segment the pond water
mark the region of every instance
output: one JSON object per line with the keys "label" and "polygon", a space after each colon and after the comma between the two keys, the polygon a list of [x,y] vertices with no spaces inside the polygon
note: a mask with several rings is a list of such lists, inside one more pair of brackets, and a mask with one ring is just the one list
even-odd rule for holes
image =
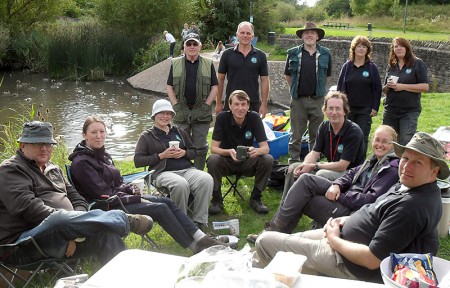
{"label": "pond water", "polygon": [[136,142],[141,132],[151,125],[150,113],[153,103],[160,97],[134,89],[123,79],[118,78],[100,82],[70,81],[55,81],[42,74],[7,73],[0,76],[0,81],[3,76],[3,82],[0,88],[0,123],[6,123],[9,119],[31,110],[32,106],[43,115],[44,120],[54,124],[55,134],[63,136],[67,145],[70,150],[82,140],[81,129],[86,117],[90,115],[99,115],[107,122],[108,134],[105,146],[114,159],[124,159],[133,155]]}

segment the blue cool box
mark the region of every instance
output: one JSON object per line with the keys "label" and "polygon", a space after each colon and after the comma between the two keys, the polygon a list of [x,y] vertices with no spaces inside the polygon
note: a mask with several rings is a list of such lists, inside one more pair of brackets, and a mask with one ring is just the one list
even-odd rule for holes
{"label": "blue cool box", "polygon": [[[288,153],[289,136],[289,132],[283,132],[273,131],[276,137],[276,139],[270,140],[268,142],[270,150],[270,154],[272,155],[274,159],[278,159],[280,156],[289,154]],[[259,145],[254,139],[254,147],[259,147]]]}

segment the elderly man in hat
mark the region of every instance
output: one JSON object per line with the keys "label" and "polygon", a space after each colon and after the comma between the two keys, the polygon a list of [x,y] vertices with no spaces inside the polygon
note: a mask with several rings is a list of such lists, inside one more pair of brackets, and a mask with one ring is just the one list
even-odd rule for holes
{"label": "elderly man in hat", "polygon": [[297,36],[303,40],[303,44],[287,50],[287,57],[284,74],[287,82],[290,88],[291,104],[290,102],[291,114],[291,133],[288,150],[290,158],[289,163],[300,162],[302,136],[308,128],[309,134],[309,148],[313,149],[318,129],[323,120],[324,115],[321,109],[324,103],[324,98],[326,91],[327,78],[331,76],[331,57],[330,50],[316,43],[323,38],[325,34],[324,30],[316,27],[315,23],[307,22],[302,29],[296,31]]}
{"label": "elderly man in hat", "polygon": [[[186,214],[188,209],[189,199],[193,195],[192,214],[191,218],[201,230],[208,224],[208,208],[213,189],[213,178],[207,173],[194,168],[191,160],[195,159],[197,152],[188,134],[182,129],[172,124],[172,119],[177,115],[169,101],[162,99],[158,99],[153,105],[151,118],[154,122],[153,127],[145,130],[140,136],[137,142],[135,150],[134,161],[136,167],[141,167],[148,166],[155,171],[151,175],[151,181],[156,188],[169,194],[172,201]],[[176,141],[176,147],[172,142]]]}
{"label": "elderly man in hat", "polygon": [[[151,217],[140,215],[128,215],[119,210],[113,210],[106,212],[99,210],[87,211],[89,205],[65,179],[61,169],[50,161],[54,145],[58,142],[53,138],[52,125],[46,122],[35,121],[24,124],[21,136],[18,140],[19,148],[16,155],[4,161],[0,166],[0,232],[0,243],[4,244],[18,242],[28,237],[32,236],[46,254],[53,258],[78,257],[97,255],[100,262],[104,264],[126,248],[122,238],[131,231],[138,234],[143,234],[149,232],[153,224]],[[29,258],[20,260],[26,261],[30,259],[39,260],[39,255],[28,255]]]}
{"label": "elderly man in hat", "polygon": [[197,151],[197,155],[194,160],[194,167],[200,170],[204,170],[208,148],[208,144],[206,139],[212,120],[212,109],[211,105],[215,98],[218,90],[218,81],[212,60],[203,57],[199,55],[202,45],[199,35],[194,33],[189,33],[186,38],[184,45],[185,56],[172,59],[172,63],[167,81],[167,91],[169,99],[176,113],[176,115],[173,120],[175,124],[186,132],[192,141],[194,146]]}
{"label": "elderly man in hat", "polygon": [[379,267],[382,260],[392,252],[397,253],[437,253],[439,243],[437,227],[442,213],[441,193],[437,183],[437,178],[446,179],[450,174],[449,168],[445,160],[445,151],[441,143],[426,133],[417,132],[406,146],[393,142],[395,153],[400,157],[399,170],[400,183],[396,184],[385,194],[381,196],[372,204],[367,204],[350,216],[334,219],[330,218],[324,228],[293,234],[284,234],[277,232],[265,232],[258,238],[256,245],[257,265],[264,266],[274,257],[277,251],[289,251],[307,256],[302,272],[311,273],[320,273],[334,277],[346,278],[380,282],[381,278]]}

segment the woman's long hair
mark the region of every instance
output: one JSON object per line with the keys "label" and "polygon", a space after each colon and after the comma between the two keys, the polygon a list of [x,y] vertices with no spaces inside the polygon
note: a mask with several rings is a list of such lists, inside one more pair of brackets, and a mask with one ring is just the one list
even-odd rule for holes
{"label": "woman's long hair", "polygon": [[406,51],[405,55],[404,60],[406,67],[412,67],[414,63],[415,59],[415,55],[413,54],[412,47],[408,40],[404,38],[400,37],[395,37],[391,43],[389,55],[388,64],[390,67],[394,67],[398,63],[398,59],[394,52],[394,47],[396,44],[405,47]]}
{"label": "woman's long hair", "polygon": [[361,45],[359,44],[364,45],[367,47],[367,51],[365,57],[365,62],[367,62],[371,60],[372,49],[372,45],[368,38],[364,36],[355,36],[352,41],[349,50],[349,58],[353,63],[355,60],[355,52],[356,46]]}

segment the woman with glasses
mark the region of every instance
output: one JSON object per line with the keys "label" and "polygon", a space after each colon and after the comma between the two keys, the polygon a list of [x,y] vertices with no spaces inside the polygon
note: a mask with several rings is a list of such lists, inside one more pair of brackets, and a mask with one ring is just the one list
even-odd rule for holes
{"label": "woman with glasses", "polygon": [[367,149],[369,136],[373,117],[377,116],[379,108],[381,96],[381,84],[380,75],[376,65],[371,61],[372,45],[368,38],[364,36],[356,36],[351,43],[349,51],[349,59],[342,67],[338,81],[337,90],[346,94],[349,102],[350,112],[347,116],[348,119],[356,123],[363,130],[365,144]]}
{"label": "woman with glasses", "polygon": [[[323,226],[330,217],[335,218],[349,215],[366,204],[373,203],[380,196],[387,192],[399,179],[398,172],[399,159],[394,152],[393,142],[397,142],[397,134],[391,126],[381,125],[375,131],[372,141],[373,154],[361,165],[351,169],[345,174],[334,181],[330,181],[320,176],[309,174],[302,174],[290,189],[271,221],[267,223],[266,230],[282,232],[289,234],[293,232],[303,214],[314,220],[319,227]],[[250,234],[246,240],[254,243],[258,235]]]}
{"label": "woman with glasses", "polygon": [[388,68],[384,82],[383,92],[387,95],[384,105],[383,124],[392,126],[397,132],[399,136],[399,144],[406,145],[415,133],[417,129],[418,119],[421,112],[421,93],[428,91],[429,87],[428,71],[423,61],[415,56],[409,41],[403,38],[398,37],[393,39],[390,49],[388,64]]}

